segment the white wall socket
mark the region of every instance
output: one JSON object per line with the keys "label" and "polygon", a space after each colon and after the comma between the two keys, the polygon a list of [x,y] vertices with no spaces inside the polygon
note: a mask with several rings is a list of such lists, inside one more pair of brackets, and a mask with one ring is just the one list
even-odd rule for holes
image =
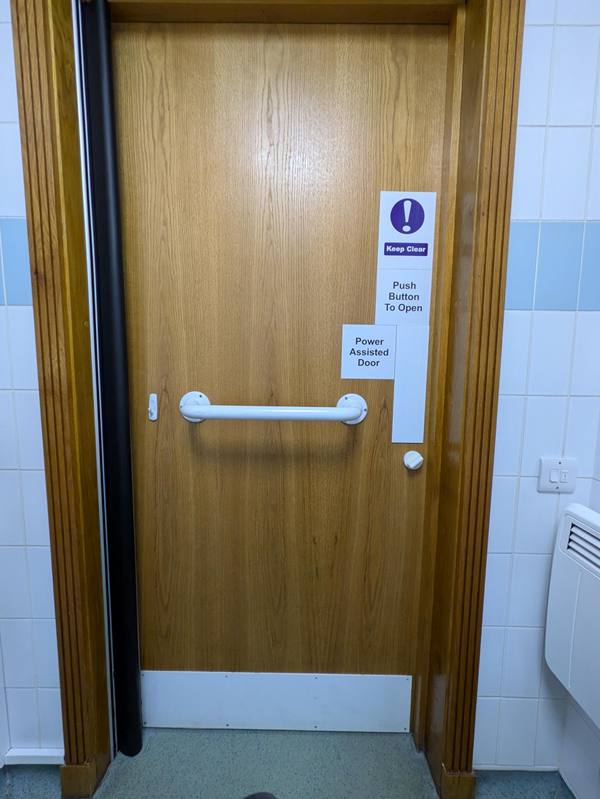
{"label": "white wall socket", "polygon": [[538,477],[538,492],[559,493],[572,493],[575,491],[577,476],[578,463],[576,458],[540,458]]}

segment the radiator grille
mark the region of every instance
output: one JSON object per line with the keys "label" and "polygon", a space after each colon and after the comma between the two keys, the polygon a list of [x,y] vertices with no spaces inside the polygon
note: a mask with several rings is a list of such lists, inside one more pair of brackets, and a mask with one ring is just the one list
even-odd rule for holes
{"label": "radiator grille", "polygon": [[567,550],[571,552],[575,557],[586,565],[591,567],[596,571],[600,571],[600,538],[596,535],[572,523],[570,529],[567,545]]}

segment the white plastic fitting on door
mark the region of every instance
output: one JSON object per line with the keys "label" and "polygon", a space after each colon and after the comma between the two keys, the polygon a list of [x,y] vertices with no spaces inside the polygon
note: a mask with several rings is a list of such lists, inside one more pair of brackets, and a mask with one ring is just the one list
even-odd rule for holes
{"label": "white plastic fitting on door", "polygon": [[336,421],[351,425],[357,424],[363,421],[367,414],[368,408],[364,399],[355,393],[342,396],[335,407],[270,406],[211,405],[210,401],[206,395],[200,392],[193,391],[185,394],[182,398],[179,406],[182,416],[188,421],[196,423],[209,419],[218,420],[259,420]]}
{"label": "white plastic fitting on door", "polygon": [[408,451],[404,456],[404,465],[410,470],[417,470],[423,465],[424,459],[422,455],[416,451]]}

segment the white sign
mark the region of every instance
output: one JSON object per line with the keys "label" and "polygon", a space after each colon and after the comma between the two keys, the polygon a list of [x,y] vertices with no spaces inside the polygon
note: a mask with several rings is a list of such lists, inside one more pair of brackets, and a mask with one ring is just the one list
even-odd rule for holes
{"label": "white sign", "polygon": [[429,325],[431,278],[432,272],[428,270],[390,269],[380,269],[377,278],[376,309],[375,324],[412,325]]}
{"label": "white sign", "polygon": [[380,198],[378,269],[418,269],[431,270],[433,264],[436,200],[436,192],[413,192],[381,191]]}
{"label": "white sign", "polygon": [[395,325],[397,330],[392,435],[392,443],[418,444],[423,442],[426,401],[426,389],[429,337],[429,324],[434,246],[436,199],[436,192],[382,191],[380,197],[379,233],[377,266],[378,270],[375,320],[377,325]]}
{"label": "white sign", "polygon": [[396,361],[394,391],[392,431],[392,443],[421,444],[424,439],[424,427],[429,336],[429,326],[407,326],[397,327]]}
{"label": "white sign", "polygon": [[341,375],[342,379],[394,379],[395,357],[396,327],[392,326],[368,325],[343,325],[342,334],[342,344]]}

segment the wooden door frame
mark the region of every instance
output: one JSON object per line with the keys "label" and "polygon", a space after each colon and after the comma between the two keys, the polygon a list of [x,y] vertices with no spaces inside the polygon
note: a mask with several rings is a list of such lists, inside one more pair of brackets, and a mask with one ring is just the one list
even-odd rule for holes
{"label": "wooden door frame", "polygon": [[[323,0],[206,1],[111,0],[111,9],[115,18],[160,20],[444,23],[450,25],[443,194],[440,198],[439,259],[442,290],[434,301],[429,389],[433,410],[428,417],[428,439],[439,442],[428,480],[421,581],[420,631],[414,688],[412,729],[417,745],[424,749],[438,790],[444,799],[469,799],[475,795],[472,755],[497,402],[519,76],[525,0]],[[11,0],[16,62],[50,524],[65,743],[65,765],[62,770],[63,796],[91,796],[110,762],[109,703],[105,639],[102,560],[83,199],[71,0]]]}

